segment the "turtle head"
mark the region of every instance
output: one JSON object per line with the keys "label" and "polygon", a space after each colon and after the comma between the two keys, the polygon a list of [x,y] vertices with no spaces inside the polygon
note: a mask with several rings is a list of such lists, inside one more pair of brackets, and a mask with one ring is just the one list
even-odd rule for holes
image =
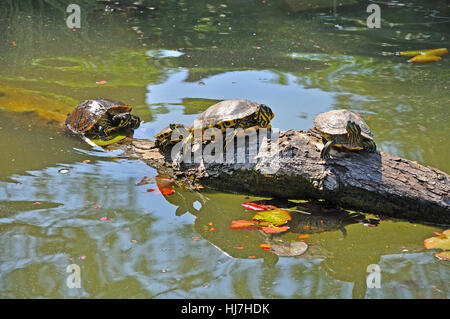
{"label": "turtle head", "polygon": [[124,114],[119,114],[113,117],[113,123],[117,128],[118,129],[126,128],[135,129],[139,127],[140,125],[140,119],[138,116],[130,114],[131,113],[122,113]]}
{"label": "turtle head", "polygon": [[352,144],[357,144],[360,139],[361,134],[361,130],[360,126],[353,121],[348,121],[347,124],[346,128],[351,145]]}
{"label": "turtle head", "polygon": [[261,104],[257,113],[256,118],[258,125],[259,126],[264,128],[268,126],[271,120],[274,116],[274,114],[270,108],[270,107],[267,106],[263,104]]}

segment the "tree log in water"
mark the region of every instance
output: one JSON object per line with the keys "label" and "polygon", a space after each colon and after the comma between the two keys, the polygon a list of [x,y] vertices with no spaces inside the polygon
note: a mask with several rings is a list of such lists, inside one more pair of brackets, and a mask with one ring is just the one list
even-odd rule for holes
{"label": "tree log in water", "polygon": [[[163,154],[157,149],[151,149],[154,145],[153,141],[132,139],[119,146],[128,152],[133,153],[160,172],[193,187],[200,185],[223,191],[250,194],[258,196],[294,199],[324,199],[344,208],[409,220],[442,224],[450,224],[450,176],[444,172],[383,152],[370,153],[354,151],[341,151],[334,148],[331,152],[332,158],[325,161],[320,158],[320,151],[323,146],[322,138],[312,129],[306,132],[289,130],[279,132],[278,140],[265,138],[259,141],[276,141],[278,146],[276,153],[258,143],[255,156],[249,156],[254,160],[243,163],[188,163],[172,160],[170,152]],[[234,160],[238,154],[252,154],[248,144],[244,146],[236,146]]]}

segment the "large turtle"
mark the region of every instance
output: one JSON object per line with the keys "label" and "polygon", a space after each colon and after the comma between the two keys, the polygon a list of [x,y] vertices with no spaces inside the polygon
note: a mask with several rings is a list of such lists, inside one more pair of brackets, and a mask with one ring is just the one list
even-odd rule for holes
{"label": "large turtle", "polygon": [[364,120],[355,114],[347,110],[333,110],[328,112],[317,115],[314,121],[314,126],[327,142],[324,146],[321,152],[321,158],[324,159],[328,158],[331,147],[338,147],[353,150],[364,150],[370,152],[376,152],[376,145],[373,139],[373,135],[369,127]]}
{"label": "large turtle", "polygon": [[106,140],[112,137],[113,133],[125,129],[134,129],[138,128],[140,124],[140,120],[137,116],[130,114],[132,107],[121,102],[105,99],[89,99],[91,100],[86,100],[79,104],[75,109],[66,119],[65,123],[74,132],[90,137],[100,138],[102,140]]}
{"label": "large turtle", "polygon": [[[251,127],[258,128],[270,128],[270,122],[274,115],[270,107],[259,103],[244,99],[231,99],[222,101],[211,106],[197,117],[193,124],[187,127],[177,124],[173,124],[156,135],[156,144],[163,148],[167,145],[173,144],[179,141],[178,137],[173,139],[167,137],[172,134],[174,128],[178,128],[178,133],[185,134],[186,130],[190,132],[190,137],[193,137],[195,129],[201,129],[202,132],[209,128],[214,128],[219,129],[222,133],[226,132],[228,128],[234,128],[226,138],[227,143],[233,139],[237,132],[238,128],[246,129]],[[188,142],[189,136],[186,140]]]}

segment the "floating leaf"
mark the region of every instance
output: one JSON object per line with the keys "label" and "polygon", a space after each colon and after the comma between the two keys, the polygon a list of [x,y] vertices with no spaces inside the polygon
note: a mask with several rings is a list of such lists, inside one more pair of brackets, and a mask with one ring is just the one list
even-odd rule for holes
{"label": "floating leaf", "polygon": [[99,209],[99,206],[96,205],[92,207],[95,209]]}
{"label": "floating leaf", "polygon": [[244,246],[237,246],[234,248],[239,249],[244,249]]}
{"label": "floating leaf", "polygon": [[266,233],[279,233],[287,231],[290,228],[287,226],[282,226],[278,227],[276,226],[269,226],[267,227],[262,227],[261,230]]}
{"label": "floating leaf", "polygon": [[418,55],[409,60],[408,61],[408,62],[423,63],[434,62],[442,60],[442,57],[437,56],[433,55],[428,55]]}
{"label": "floating leaf", "polygon": [[155,177],[156,184],[157,184],[159,188],[164,188],[169,186],[173,183],[173,179],[172,179],[169,177],[163,175],[159,175]]}
{"label": "floating leaf", "polygon": [[254,221],[242,220],[234,220],[236,221],[232,221],[231,224],[230,229],[235,230],[243,229],[247,229],[254,228],[255,223]]}
{"label": "floating leaf", "polygon": [[294,241],[296,242],[292,242],[288,245],[286,245],[272,244],[270,250],[274,253],[279,256],[297,256],[301,255],[306,252],[308,246],[306,243],[298,241]]}
{"label": "floating leaf", "polygon": [[109,221],[110,219],[109,218],[105,216],[106,217],[101,217],[100,220],[103,221]]}
{"label": "floating leaf", "polygon": [[112,138],[107,140],[97,139],[92,139],[91,141],[97,145],[100,146],[107,146],[111,144],[113,144],[117,142],[126,138],[126,135],[117,135]]}
{"label": "floating leaf", "polygon": [[447,48],[441,48],[437,49],[420,50],[410,51],[402,51],[397,53],[397,55],[402,56],[409,56],[424,55],[428,55],[441,56],[446,54],[449,52]]}
{"label": "floating leaf", "polygon": [[423,244],[426,249],[429,249],[440,248],[444,250],[450,250],[450,229],[447,229],[439,236],[428,238],[424,240]]}
{"label": "floating leaf", "polygon": [[37,201],[32,204],[34,205],[39,205],[42,203]]}
{"label": "floating leaf", "polygon": [[438,259],[443,260],[450,260],[450,251],[443,251],[445,252],[437,253],[434,254]]}
{"label": "floating leaf", "polygon": [[240,204],[246,209],[249,210],[258,211],[262,211],[274,209],[277,209],[277,207],[272,205],[266,205],[260,204],[253,202],[248,202]]}
{"label": "floating leaf", "polygon": [[259,247],[263,248],[264,250],[268,250],[272,247],[271,246],[270,244],[260,244]]}
{"label": "floating leaf", "polygon": [[148,184],[155,182],[153,180],[153,178],[145,176],[135,185],[141,186],[139,185],[143,185]]}
{"label": "floating leaf", "polygon": [[101,86],[101,84],[105,84],[108,82],[104,80],[100,80],[102,81],[97,81],[96,84],[100,84]]}
{"label": "floating leaf", "polygon": [[161,193],[163,196],[167,196],[171,195],[175,193],[175,190],[173,188],[169,188],[163,187],[159,189]]}
{"label": "floating leaf", "polygon": [[[260,222],[264,222],[265,225],[270,225],[277,226],[282,225],[291,220],[291,216],[290,215],[287,211],[279,209],[272,209],[274,210],[262,211],[258,212],[253,218],[253,220],[256,220]],[[263,226],[263,223],[259,223],[262,224]]]}

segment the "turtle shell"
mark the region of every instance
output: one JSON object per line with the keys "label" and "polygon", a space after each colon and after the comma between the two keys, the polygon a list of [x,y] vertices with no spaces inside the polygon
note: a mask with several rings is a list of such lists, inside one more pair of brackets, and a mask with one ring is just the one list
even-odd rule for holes
{"label": "turtle shell", "polygon": [[328,112],[322,113],[316,116],[314,120],[314,124],[315,128],[326,135],[332,136],[341,135],[347,134],[346,127],[348,121],[352,121],[359,125],[361,129],[361,135],[365,138],[372,140],[374,137],[372,133],[370,128],[363,119],[352,112],[347,110],[333,110]]}
{"label": "turtle shell", "polygon": [[88,131],[93,128],[96,123],[104,116],[107,114],[112,115],[120,113],[124,113],[132,111],[132,107],[121,102],[105,99],[89,99],[91,100],[86,100],[79,104],[75,109],[66,119],[66,124],[73,130],[79,133],[84,133]]}
{"label": "turtle shell", "polygon": [[[165,138],[169,137],[172,133],[173,130],[172,129],[169,124],[169,126],[168,126],[164,128],[155,135],[154,138],[157,140],[162,140]],[[177,123],[176,124],[172,124],[174,125],[182,127],[185,125]]]}
{"label": "turtle shell", "polygon": [[[211,106],[197,117],[195,121],[201,121],[202,128],[213,126],[221,122],[232,121],[244,118],[256,112],[261,104],[259,103],[244,99],[231,99],[222,101]],[[193,125],[189,126],[192,127]]]}

